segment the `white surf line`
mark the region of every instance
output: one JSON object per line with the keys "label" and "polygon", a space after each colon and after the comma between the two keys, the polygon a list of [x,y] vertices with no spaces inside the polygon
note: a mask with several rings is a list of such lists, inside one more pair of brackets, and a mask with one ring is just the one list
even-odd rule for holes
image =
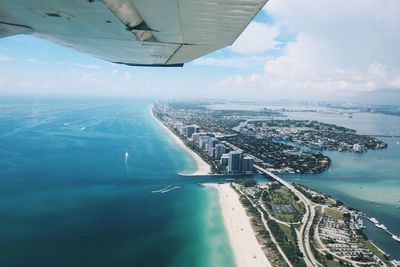
{"label": "white surf line", "polygon": [[162,195],[164,193],[166,193],[175,189],[177,189],[182,188],[180,186],[177,186],[173,187],[169,189],[162,191],[161,190]]}

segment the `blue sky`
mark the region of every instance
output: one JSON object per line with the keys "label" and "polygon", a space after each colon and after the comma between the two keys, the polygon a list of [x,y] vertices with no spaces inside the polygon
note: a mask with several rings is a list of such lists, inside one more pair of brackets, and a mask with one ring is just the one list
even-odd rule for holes
{"label": "blue sky", "polygon": [[400,89],[400,54],[398,50],[400,46],[400,4],[395,0],[383,0],[378,2],[370,0],[357,1],[333,0],[320,1],[314,0],[271,0],[232,46],[213,53],[187,64],[182,68],[145,68],[116,65],[33,36],[16,36],[0,39],[0,94],[35,95],[104,95],[170,98],[221,98],[251,100],[273,100],[282,98],[320,100],[351,100],[362,94],[375,93],[380,90],[392,90],[396,92]]}

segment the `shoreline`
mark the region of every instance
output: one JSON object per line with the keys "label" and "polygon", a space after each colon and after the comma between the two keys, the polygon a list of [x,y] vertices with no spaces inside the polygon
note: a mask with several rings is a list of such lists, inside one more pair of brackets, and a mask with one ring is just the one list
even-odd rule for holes
{"label": "shoreline", "polygon": [[231,188],[229,184],[220,184],[204,183],[204,187],[214,188],[217,190],[219,199],[219,205],[221,209],[221,213],[228,236],[229,242],[234,255],[235,263],[237,267],[246,267],[250,266],[255,267],[272,267],[256,238],[255,234],[250,223],[250,220],[244,208],[240,202],[237,193]]}
{"label": "shoreline", "polygon": [[185,176],[206,176],[210,174],[211,169],[210,165],[203,160],[200,156],[185,145],[185,143],[160,120],[154,115],[152,108],[151,107],[149,111],[152,118],[159,123],[159,124],[177,144],[192,157],[196,164],[196,170],[192,172],[188,173],[178,173],[178,175]]}

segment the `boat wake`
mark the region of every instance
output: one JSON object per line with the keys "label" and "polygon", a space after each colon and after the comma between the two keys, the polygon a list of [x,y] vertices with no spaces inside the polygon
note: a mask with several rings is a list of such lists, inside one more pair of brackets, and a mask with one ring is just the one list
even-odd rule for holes
{"label": "boat wake", "polygon": [[152,193],[166,193],[173,190],[181,188],[180,186],[174,186],[170,185],[166,187],[158,190],[154,190],[150,192]]}
{"label": "boat wake", "polygon": [[180,186],[174,186],[174,187],[161,191],[162,195],[164,193],[166,193],[170,191],[181,188]]}

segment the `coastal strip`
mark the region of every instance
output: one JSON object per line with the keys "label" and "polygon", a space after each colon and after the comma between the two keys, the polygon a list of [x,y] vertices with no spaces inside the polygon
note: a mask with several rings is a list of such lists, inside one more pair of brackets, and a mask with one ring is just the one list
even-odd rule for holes
{"label": "coastal strip", "polygon": [[201,157],[185,145],[183,141],[170,129],[161,121],[154,115],[152,107],[150,109],[150,114],[152,118],[156,120],[159,124],[178,145],[186,152],[191,156],[196,163],[196,171],[195,171],[191,173],[180,173],[181,175],[190,176],[198,176],[207,175],[209,174],[211,169],[209,164],[204,161]]}
{"label": "coastal strip", "polygon": [[255,236],[255,234],[250,223],[250,220],[246,213],[244,208],[240,202],[237,193],[231,188],[229,184],[207,184],[203,186],[215,188],[218,192],[220,205],[222,213],[224,224],[227,231],[230,244],[234,254],[236,266],[239,267],[246,267],[250,266],[255,267],[267,267],[272,266],[265,255]]}

